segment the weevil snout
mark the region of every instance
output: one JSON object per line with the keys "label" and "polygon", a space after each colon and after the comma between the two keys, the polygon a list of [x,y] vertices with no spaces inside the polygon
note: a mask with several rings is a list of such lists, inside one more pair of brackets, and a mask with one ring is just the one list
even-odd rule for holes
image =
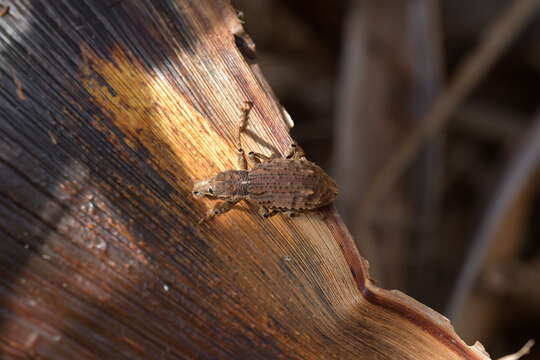
{"label": "weevil snout", "polygon": [[204,196],[204,194],[198,191],[194,190],[193,190],[192,194],[195,195],[193,196],[199,198]]}

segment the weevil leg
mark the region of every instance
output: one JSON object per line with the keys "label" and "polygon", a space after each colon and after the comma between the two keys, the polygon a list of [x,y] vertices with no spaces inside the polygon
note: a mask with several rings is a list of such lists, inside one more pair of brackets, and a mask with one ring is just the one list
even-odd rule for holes
{"label": "weevil leg", "polygon": [[219,203],[217,203],[214,207],[210,209],[204,217],[199,220],[199,224],[200,224],[214,217],[225,213],[233,208],[240,200],[236,200],[232,201],[226,201]]}
{"label": "weevil leg", "polygon": [[239,148],[242,148],[241,141],[241,135],[242,133],[245,129],[246,128],[249,117],[250,112],[253,107],[253,102],[246,100],[243,105],[241,109],[242,114],[241,117],[240,124],[238,130],[237,139],[237,143]]}
{"label": "weevil leg", "polygon": [[258,211],[259,215],[265,218],[268,218],[278,213],[278,211],[274,210],[270,210],[267,208],[263,206],[261,206]]}
{"label": "weevil leg", "polygon": [[248,153],[248,157],[250,161],[256,164],[257,163],[258,163],[270,160],[272,158],[263,154],[251,151]]}
{"label": "weevil leg", "polygon": [[245,131],[249,119],[249,115],[253,106],[253,102],[246,100],[241,108],[241,115],[240,122],[237,133],[237,146],[238,148],[242,148],[241,138],[241,134]]}
{"label": "weevil leg", "polygon": [[305,159],[305,154],[303,150],[295,143],[292,143],[289,148],[285,156],[286,159]]}
{"label": "weevil leg", "polygon": [[244,155],[244,151],[242,148],[238,148],[237,151],[237,166],[239,170],[247,170],[247,164],[246,159]]}
{"label": "weevil leg", "polygon": [[245,101],[241,109],[242,113],[237,135],[237,165],[240,170],[247,170],[247,165],[241,140],[241,133],[245,130],[249,118],[249,114],[254,104],[250,101]]}

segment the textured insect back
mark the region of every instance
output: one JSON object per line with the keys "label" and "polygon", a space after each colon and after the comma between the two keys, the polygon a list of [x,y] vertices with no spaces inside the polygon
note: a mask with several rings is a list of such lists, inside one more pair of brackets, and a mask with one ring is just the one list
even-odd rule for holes
{"label": "textured insect back", "polygon": [[248,177],[248,172],[241,170],[230,170],[219,173],[214,179],[214,196],[225,199],[229,199],[242,198],[247,195],[247,186],[246,182]]}
{"label": "textured insect back", "polygon": [[313,163],[306,160],[276,159],[260,164],[249,172],[249,200],[272,209],[300,211],[312,210],[331,203],[337,195],[337,188],[335,184],[322,169]]}

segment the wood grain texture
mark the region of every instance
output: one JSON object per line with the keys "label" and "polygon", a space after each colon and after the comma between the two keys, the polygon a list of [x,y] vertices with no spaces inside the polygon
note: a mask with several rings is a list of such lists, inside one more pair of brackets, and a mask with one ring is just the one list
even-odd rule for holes
{"label": "wood grain texture", "polygon": [[245,143],[246,148],[265,153],[284,152],[291,141],[284,113],[255,65],[248,63],[237,45],[248,40],[229,3],[221,0],[99,1],[45,1],[19,0],[6,3],[11,9],[0,21],[0,342],[1,358],[92,359],[175,359],[179,358],[220,359],[286,358],[291,359],[488,359],[477,347],[469,347],[458,338],[444,318],[402,294],[377,288],[370,282],[366,266],[335,210],[289,219],[280,215],[266,221],[250,210],[234,210],[201,226],[196,223],[210,205],[194,200],[190,192],[194,181],[235,166],[235,135],[240,106],[247,98],[255,103]]}

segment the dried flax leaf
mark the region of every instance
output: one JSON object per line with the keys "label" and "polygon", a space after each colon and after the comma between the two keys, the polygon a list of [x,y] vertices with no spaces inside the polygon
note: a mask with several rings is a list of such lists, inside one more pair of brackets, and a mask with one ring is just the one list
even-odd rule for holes
{"label": "dried flax leaf", "polygon": [[[0,101],[0,227],[0,354],[16,358],[39,357],[60,359],[175,358],[430,359],[489,359],[479,346],[468,347],[454,332],[445,318],[402,294],[377,288],[368,277],[367,264],[359,255],[338,214],[332,209],[291,219],[280,216],[265,221],[244,206],[199,227],[196,222],[210,204],[194,200],[190,193],[193,181],[235,166],[235,134],[241,103],[248,98],[255,103],[246,144],[250,150],[282,153],[291,142],[281,109],[260,73],[247,63],[235,44],[232,24],[241,27],[229,2],[219,0],[101,1],[57,1],[19,0],[8,3],[14,14],[0,21],[1,76]],[[25,94],[24,102],[16,95],[21,88]],[[8,75],[15,70],[19,85]]]}

